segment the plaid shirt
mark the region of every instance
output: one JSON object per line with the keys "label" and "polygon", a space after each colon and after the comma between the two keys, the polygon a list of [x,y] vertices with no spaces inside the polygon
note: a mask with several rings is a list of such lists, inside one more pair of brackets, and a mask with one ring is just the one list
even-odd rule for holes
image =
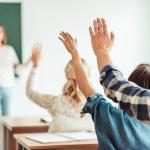
{"label": "plaid shirt", "polygon": [[100,78],[100,82],[102,85],[104,89],[106,95],[115,102],[119,103],[120,108],[124,109],[129,115],[133,116],[139,120],[144,121],[150,121],[150,90],[146,89],[143,88],[138,86],[132,82],[130,82],[124,78],[121,72],[113,65],[106,65],[100,73],[101,74]]}

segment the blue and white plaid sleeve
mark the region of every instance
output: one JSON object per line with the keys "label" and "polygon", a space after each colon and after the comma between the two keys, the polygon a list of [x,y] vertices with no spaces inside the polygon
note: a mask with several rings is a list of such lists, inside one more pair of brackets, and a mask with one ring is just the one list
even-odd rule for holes
{"label": "blue and white plaid sleeve", "polygon": [[125,79],[124,78],[121,72],[113,65],[108,65],[104,67],[102,71],[100,71],[100,82],[102,85],[104,89],[106,95],[115,102],[119,103],[120,108],[121,108],[127,111],[128,113],[129,114],[133,116],[139,120],[144,121],[150,121],[150,90],[146,89],[144,89],[129,81]]}

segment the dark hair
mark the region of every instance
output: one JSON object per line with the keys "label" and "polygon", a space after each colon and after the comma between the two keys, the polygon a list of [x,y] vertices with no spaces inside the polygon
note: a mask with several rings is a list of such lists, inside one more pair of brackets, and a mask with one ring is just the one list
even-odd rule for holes
{"label": "dark hair", "polygon": [[131,74],[128,79],[128,80],[133,82],[142,87],[148,89],[150,89],[150,64],[140,64],[140,66],[139,64]]}
{"label": "dark hair", "polygon": [[4,39],[2,40],[2,44],[5,45],[7,45],[8,40],[7,39],[7,34],[6,30],[4,26],[0,24],[0,26],[3,30],[4,34]]}

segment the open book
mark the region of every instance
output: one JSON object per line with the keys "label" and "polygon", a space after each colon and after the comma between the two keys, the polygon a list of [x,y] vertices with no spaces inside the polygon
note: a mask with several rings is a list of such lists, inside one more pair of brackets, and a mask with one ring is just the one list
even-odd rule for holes
{"label": "open book", "polygon": [[56,134],[48,133],[40,133],[28,134],[27,133],[26,138],[42,143],[47,143],[62,142],[80,141],[83,140],[96,140],[97,138],[95,133],[87,132],[68,132],[66,133],[54,133]]}

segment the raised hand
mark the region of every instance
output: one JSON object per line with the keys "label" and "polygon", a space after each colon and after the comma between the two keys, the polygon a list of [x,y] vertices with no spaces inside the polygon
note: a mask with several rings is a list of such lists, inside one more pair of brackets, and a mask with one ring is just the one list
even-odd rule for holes
{"label": "raised hand", "polygon": [[96,56],[99,55],[101,55],[101,53],[106,53],[110,51],[114,43],[115,36],[113,32],[112,31],[109,35],[107,28],[107,25],[104,19],[97,18],[97,19],[93,21],[93,29],[90,25],[89,30],[89,32],[90,34],[92,47],[94,52]]}
{"label": "raised hand", "polygon": [[41,44],[38,43],[34,45],[32,49],[32,60],[33,66],[35,69],[38,65],[41,57]]}
{"label": "raised hand", "polygon": [[77,40],[72,38],[72,37],[69,33],[65,32],[61,32],[60,35],[59,39],[60,39],[68,51],[69,53],[73,55],[75,53],[77,53]]}
{"label": "raised hand", "polygon": [[90,82],[86,71],[85,70],[85,69],[78,54],[77,49],[77,44],[76,40],[72,38],[72,37],[69,33],[65,32],[61,32],[60,35],[59,39],[61,40],[68,51],[70,53],[72,57],[72,62],[75,73],[76,79],[80,89],[83,93],[85,97],[87,97],[93,94],[94,92],[95,94],[95,90],[92,86]]}

